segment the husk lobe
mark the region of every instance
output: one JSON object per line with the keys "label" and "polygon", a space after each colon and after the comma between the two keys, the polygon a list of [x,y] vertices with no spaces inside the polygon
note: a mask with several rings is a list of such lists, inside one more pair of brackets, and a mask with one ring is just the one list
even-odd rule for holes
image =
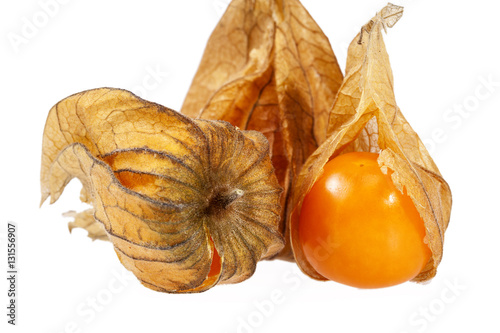
{"label": "husk lobe", "polygon": [[302,250],[299,240],[298,226],[301,206],[304,198],[320,175],[325,164],[330,160],[341,154],[356,151],[379,152],[378,162],[383,172],[389,169],[393,171],[391,176],[397,188],[401,191],[405,190],[413,201],[425,224],[426,237],[423,241],[427,243],[432,252],[432,256],[426,266],[413,280],[417,282],[427,281],[433,277],[442,258],[444,233],[448,225],[451,212],[451,192],[449,187],[420,139],[403,116],[395,101],[393,76],[387,52],[382,37],[382,30],[393,26],[402,15],[402,7],[389,4],[362,28],[360,33],[354,38],[349,47],[345,77],[330,114],[327,139],[306,161],[299,175],[293,191],[292,203],[293,209],[290,222],[291,241],[296,261],[303,272],[314,279],[327,280],[310,265]]}
{"label": "husk lobe", "polygon": [[191,116],[206,119],[223,119],[242,129],[257,130],[264,134],[269,142],[277,178],[284,191],[281,200],[282,207],[280,229],[285,236],[287,244],[278,258],[293,261],[286,222],[291,211],[289,203],[296,176],[306,159],[326,138],[329,111],[342,81],[342,74],[327,38],[300,2],[296,0],[233,0],[208,41],[204,54],[180,112]]}
{"label": "husk lobe", "polygon": [[[145,286],[162,292],[197,292],[206,290],[219,283],[233,283],[242,281],[252,275],[258,261],[274,255],[283,248],[283,239],[278,230],[280,188],[273,172],[267,141],[262,134],[252,131],[240,131],[228,123],[221,121],[193,120],[163,106],[143,100],[124,90],[104,88],[82,92],[64,99],[51,109],[44,132],[41,177],[42,201],[51,196],[51,203],[57,200],[67,183],[75,176],[83,183],[83,198],[93,205],[93,211],[77,214],[73,226],[92,226],[90,237],[97,238],[107,235],[123,265],[134,273]],[[214,276],[208,276],[215,249],[221,257],[221,270]],[[91,221],[92,214],[96,222],[104,227],[101,231]]]}

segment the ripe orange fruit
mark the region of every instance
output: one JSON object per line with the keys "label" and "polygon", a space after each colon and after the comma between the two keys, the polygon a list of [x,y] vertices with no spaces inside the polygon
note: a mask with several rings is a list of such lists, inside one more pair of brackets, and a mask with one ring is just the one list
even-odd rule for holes
{"label": "ripe orange fruit", "polygon": [[210,244],[213,250],[212,261],[209,273],[208,274],[207,278],[217,277],[219,274],[221,270],[221,259],[216,249],[212,238],[210,236]]}
{"label": "ripe orange fruit", "polygon": [[409,196],[400,192],[392,182],[389,169],[388,174],[383,174],[377,162],[378,153],[355,152],[338,156],[327,163],[323,172],[304,199],[300,214],[299,229],[299,239],[306,258],[316,271],[328,279],[358,288],[374,288],[387,287],[405,282],[415,277],[427,263],[432,253],[424,242],[425,232],[424,223]]}

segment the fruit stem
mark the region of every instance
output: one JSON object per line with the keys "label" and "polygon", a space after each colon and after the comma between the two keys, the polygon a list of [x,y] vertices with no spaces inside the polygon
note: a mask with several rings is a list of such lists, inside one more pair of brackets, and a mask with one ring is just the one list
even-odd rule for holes
{"label": "fruit stem", "polygon": [[244,191],[240,189],[236,189],[234,190],[226,196],[224,198],[224,208],[225,208],[231,204],[233,202],[242,196],[243,196],[244,192]]}
{"label": "fruit stem", "polygon": [[239,198],[243,196],[244,191],[240,189],[235,189],[231,191],[223,190],[219,190],[212,191],[212,195],[209,198],[208,202],[207,213],[211,215],[216,214],[220,214],[225,210],[235,201]]}

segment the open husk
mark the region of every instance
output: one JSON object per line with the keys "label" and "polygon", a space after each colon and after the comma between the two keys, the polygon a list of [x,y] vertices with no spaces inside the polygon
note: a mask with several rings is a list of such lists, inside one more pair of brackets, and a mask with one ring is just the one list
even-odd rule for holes
{"label": "open husk", "polygon": [[329,114],[343,77],[328,39],[298,0],[233,0],[210,37],[198,69],[180,112],[193,117],[225,120],[242,129],[258,130],[264,134],[269,141],[277,178],[284,191],[281,200],[282,207],[280,229],[288,243],[278,257],[282,259],[293,260],[286,221],[291,210],[288,204],[297,174],[305,161],[326,138]]}
{"label": "open husk", "polygon": [[442,257],[444,236],[450,218],[452,198],[449,186],[443,178],[422,142],[405,119],[395,101],[393,77],[387,52],[383,41],[382,30],[393,26],[402,15],[402,7],[389,4],[364,26],[351,43],[348,52],[345,77],[330,114],[327,140],[306,160],[293,189],[291,205],[293,209],[290,222],[292,246],[297,264],[308,276],[320,280],[327,280],[308,263],[300,246],[298,228],[301,206],[304,198],[320,175],[325,164],[330,160],[341,154],[354,151],[378,152],[379,156],[378,162],[383,172],[387,172],[387,168],[394,171],[391,176],[396,187],[402,192],[404,188],[413,201],[425,224],[426,234],[425,240],[432,252],[430,260],[414,281],[419,282],[431,279],[435,274]]}
{"label": "open husk", "polygon": [[[254,131],[241,131],[224,121],[194,120],[160,105],[143,100],[124,90],[104,88],[75,94],[57,103],[50,111],[44,130],[41,175],[42,202],[51,196],[51,204],[57,200],[70,180],[75,177],[83,183],[82,200],[91,204],[93,209],[79,213],[69,213],[76,219],[69,226],[88,229],[91,239],[110,239],[121,262],[148,288],[165,292],[198,292],[206,290],[219,283],[235,283],[245,280],[253,274],[258,261],[276,255],[284,246],[283,238],[278,229],[280,216],[280,189],[270,159],[268,142],[261,133]],[[209,276],[215,249],[220,257],[221,269]]]}

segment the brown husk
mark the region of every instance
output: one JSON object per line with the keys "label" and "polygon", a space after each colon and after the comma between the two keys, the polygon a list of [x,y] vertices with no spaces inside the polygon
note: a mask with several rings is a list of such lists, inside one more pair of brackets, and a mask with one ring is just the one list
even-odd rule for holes
{"label": "brown husk", "polygon": [[304,162],[326,138],[329,113],[343,78],[341,71],[327,38],[303,6],[296,0],[233,0],[209,39],[201,62],[180,112],[193,117],[225,120],[242,129],[258,130],[264,134],[270,143],[273,163],[278,180],[284,189],[281,201],[282,207],[280,229],[288,243],[279,258],[293,260],[289,242],[288,229],[285,222],[291,210],[289,205],[290,191]]}
{"label": "brown husk", "polygon": [[393,26],[402,15],[402,7],[389,4],[370,21],[353,40],[349,47],[346,68],[346,74],[329,119],[328,138],[306,161],[293,188],[291,204],[293,210],[290,223],[292,248],[298,265],[308,276],[320,280],[326,280],[307,262],[299,242],[298,228],[301,206],[304,198],[322,172],[323,166],[330,160],[341,154],[353,151],[367,151],[380,153],[378,161],[383,172],[387,172],[387,168],[393,170],[392,178],[397,188],[402,192],[404,187],[424,221],[426,230],[426,240],[432,252],[432,257],[414,281],[419,282],[431,279],[435,274],[442,257],[444,236],[450,218],[452,198],[449,186],[443,178],[422,142],[405,119],[395,101],[393,78],[388,56],[382,37],[382,30]]}
{"label": "brown husk", "polygon": [[[224,121],[194,120],[160,105],[143,100],[124,90],[104,88],[87,91],[73,95],[56,104],[50,111],[44,131],[41,173],[42,202],[51,196],[51,204],[57,200],[70,180],[76,176],[83,184],[81,200],[92,204],[92,211],[69,214],[76,218],[69,227],[84,227],[92,239],[110,239],[122,264],[134,273],[145,286],[162,292],[198,292],[206,290],[219,283],[235,283],[245,280],[253,274],[258,261],[274,256],[283,248],[284,242],[278,228],[279,222],[281,189],[276,179],[269,155],[269,145],[264,136],[256,131],[241,131]],[[221,259],[221,271],[207,279],[214,253],[211,238]]]}

